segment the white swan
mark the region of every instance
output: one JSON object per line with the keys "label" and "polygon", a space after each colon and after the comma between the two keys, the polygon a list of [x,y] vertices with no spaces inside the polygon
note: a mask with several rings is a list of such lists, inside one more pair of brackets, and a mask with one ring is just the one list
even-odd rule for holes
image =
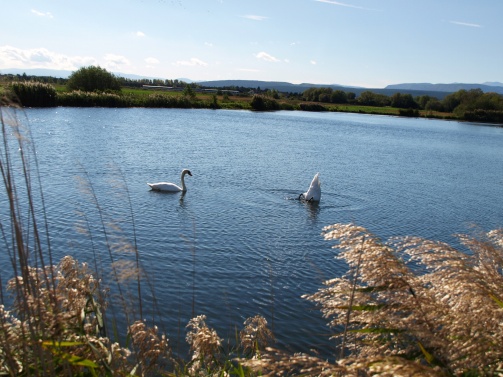
{"label": "white swan", "polygon": [[181,187],[173,183],[166,182],[152,183],[146,183],[150,186],[152,190],[158,191],[173,192],[186,192],[187,190],[184,180],[185,175],[188,174],[189,176],[193,176],[192,175],[189,169],[184,169],[181,174]]}
{"label": "white swan", "polygon": [[313,179],[307,192],[303,193],[299,195],[299,200],[302,200],[310,202],[319,202],[321,198],[321,182],[319,178],[319,173],[316,173]]}

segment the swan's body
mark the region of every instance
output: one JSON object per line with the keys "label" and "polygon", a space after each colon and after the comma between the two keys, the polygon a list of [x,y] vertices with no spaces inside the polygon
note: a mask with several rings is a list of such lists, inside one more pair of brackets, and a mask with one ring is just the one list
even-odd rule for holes
{"label": "swan's body", "polygon": [[319,173],[316,173],[313,179],[307,192],[303,193],[299,195],[299,199],[302,200],[312,202],[319,202],[321,198],[321,182],[319,178]]}
{"label": "swan's body", "polygon": [[187,190],[185,183],[184,178],[186,174],[192,176],[190,170],[186,169],[184,169],[181,174],[181,186],[179,186],[173,183],[165,182],[151,183],[147,183],[151,188],[151,189],[156,191],[175,192],[186,192]]}

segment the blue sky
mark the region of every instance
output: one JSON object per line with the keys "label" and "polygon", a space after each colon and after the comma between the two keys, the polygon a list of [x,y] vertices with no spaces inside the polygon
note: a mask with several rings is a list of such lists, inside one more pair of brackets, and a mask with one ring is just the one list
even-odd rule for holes
{"label": "blue sky", "polygon": [[185,78],[196,80],[242,79],[247,80],[282,81],[294,83],[334,84],[380,88],[390,84],[413,82],[445,83],[460,82],[468,83],[503,82],[503,0],[254,0],[92,0],[83,1],[61,0],[17,0],[3,3],[0,27],[0,72],[8,68],[41,68],[75,70],[83,66],[98,65],[111,71],[168,79]]}

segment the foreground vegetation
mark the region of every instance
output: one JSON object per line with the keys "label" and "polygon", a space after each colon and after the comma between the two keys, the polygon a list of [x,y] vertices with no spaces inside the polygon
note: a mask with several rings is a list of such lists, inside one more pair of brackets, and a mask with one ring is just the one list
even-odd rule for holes
{"label": "foreground vegetation", "polygon": [[258,88],[225,88],[215,89],[202,87],[196,84],[189,84],[174,80],[132,80],[116,77],[102,68],[90,66],[82,68],[72,74],[68,80],[45,78],[44,83],[38,78],[3,76],[3,86],[14,93],[19,103],[27,107],[65,106],[82,107],[123,107],[240,109],[263,111],[280,110],[323,111],[348,112],[401,116],[450,119],[503,124],[503,96],[496,93],[484,93],[479,89],[463,90],[447,95],[443,100],[427,95],[419,96],[414,98],[409,94],[396,93],[391,96],[365,91],[357,97],[354,93],[328,88],[311,88],[301,93],[280,93],[274,90],[262,90]]}
{"label": "foreground vegetation", "polygon": [[[102,220],[100,237],[105,239],[104,250],[93,250],[95,260],[92,266],[76,261],[70,248],[60,261],[54,262],[50,244],[50,230],[44,220],[43,191],[37,178],[35,150],[29,136],[29,129],[18,120],[19,111],[4,99],[0,114],[2,134],[0,162],[4,195],[1,202],[2,260],[9,261],[13,278],[0,281],[0,374],[14,376],[76,375],[81,376],[141,376],[156,375],[179,376],[228,375],[243,376],[396,376],[491,376],[503,374],[503,230],[495,230],[472,237],[460,234],[459,239],[464,248],[459,250],[448,244],[412,237],[382,241],[363,228],[353,224],[337,224],[326,227],[322,235],[340,251],[335,255],[347,263],[348,273],[326,281],[322,289],[303,296],[319,306],[333,331],[338,350],[331,360],[323,360],[314,355],[292,354],[274,347],[274,336],[268,328],[266,319],[260,315],[247,319],[232,345],[225,344],[203,315],[195,316],[186,326],[186,340],[191,348],[187,359],[171,353],[169,340],[152,321],[143,320],[147,302],[141,292],[148,288],[148,274],[142,271],[142,260],[135,243],[112,235],[119,228]],[[126,315],[126,329],[116,329],[115,312],[118,308]],[[89,182],[89,194],[99,211],[103,212]],[[118,293],[118,297],[109,294],[112,288]]]}

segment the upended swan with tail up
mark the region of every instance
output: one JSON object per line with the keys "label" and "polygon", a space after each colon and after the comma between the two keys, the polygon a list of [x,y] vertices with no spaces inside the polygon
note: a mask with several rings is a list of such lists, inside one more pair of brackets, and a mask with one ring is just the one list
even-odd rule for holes
{"label": "upended swan with tail up", "polygon": [[321,198],[321,182],[319,178],[319,173],[316,173],[313,179],[307,192],[303,193],[299,195],[299,200],[301,200],[309,202],[319,202]]}
{"label": "upended swan with tail up", "polygon": [[187,190],[184,179],[185,175],[187,174],[192,177],[192,173],[188,169],[184,169],[181,174],[181,187],[173,183],[165,182],[151,183],[147,183],[151,188],[151,189],[155,191],[174,192],[186,192]]}

